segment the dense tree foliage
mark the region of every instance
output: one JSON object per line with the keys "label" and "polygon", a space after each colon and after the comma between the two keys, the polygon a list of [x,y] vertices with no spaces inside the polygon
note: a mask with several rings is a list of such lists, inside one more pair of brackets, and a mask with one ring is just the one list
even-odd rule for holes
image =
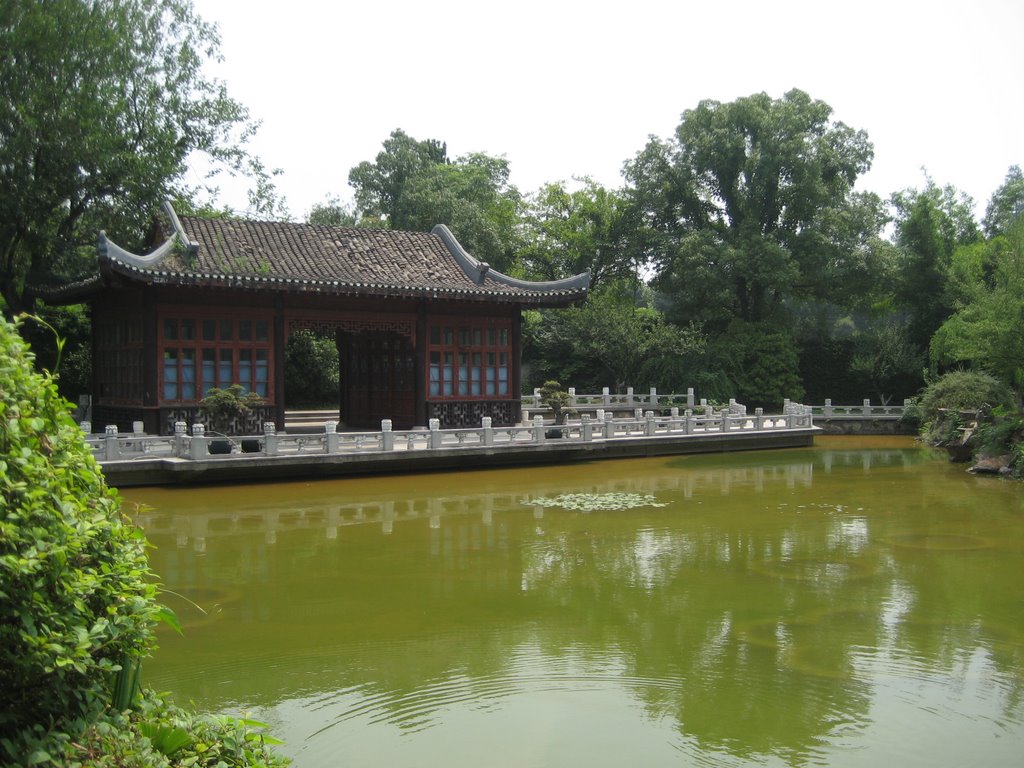
{"label": "dense tree foliage", "polygon": [[1012,225],[1024,212],[1024,174],[1021,170],[1020,166],[1014,165],[1009,170],[1002,185],[993,194],[987,206],[985,216],[982,223],[986,237],[992,237],[1007,233]]}
{"label": "dense tree foliage", "polygon": [[703,338],[693,329],[668,323],[661,312],[649,307],[636,306],[628,299],[629,293],[607,290],[593,295],[585,305],[564,310],[539,312],[531,316],[526,329],[528,359],[531,363],[530,384],[537,387],[545,380],[571,381],[579,391],[599,391],[605,385],[622,392],[626,386],[643,383],[666,391],[685,386],[688,374],[696,373],[687,366],[703,348]]}
{"label": "dense tree foliage", "polygon": [[245,108],[227,95],[223,85],[203,74],[202,63],[218,55],[219,40],[216,30],[195,15],[190,0],[8,0],[0,6],[0,287],[10,315],[23,308],[25,285],[75,276],[89,263],[80,256],[80,247],[93,245],[101,228],[123,243],[137,242],[161,199],[200,194],[185,187],[186,162],[197,150],[212,160],[214,169],[248,173],[256,180],[253,202],[272,209],[275,201],[271,176],[243,147],[254,127]]}
{"label": "dense tree foliage", "polygon": [[982,243],[957,249],[948,271],[949,292],[953,297],[953,312],[932,337],[930,348],[933,361],[940,365],[965,364],[991,373],[1020,393],[1024,392],[1024,217],[1018,215],[1005,233]]}
{"label": "dense tree foliage", "polygon": [[290,334],[285,351],[285,388],[288,407],[322,407],[330,405],[336,406],[339,400],[339,357],[338,348],[334,338],[319,335],[309,330],[300,330]]}
{"label": "dense tree foliage", "polygon": [[513,270],[518,244],[517,229],[521,207],[520,192],[509,183],[509,165],[507,160],[476,152],[449,160],[446,144],[435,140],[419,141],[396,129],[384,143],[374,162],[365,161],[350,170],[349,183],[355,190],[355,201],[359,221],[397,229],[429,231],[437,224],[446,224],[467,251],[501,271]]}
{"label": "dense tree foliage", "polygon": [[895,287],[895,301],[909,313],[909,334],[912,343],[927,348],[932,335],[949,315],[952,308],[950,295],[946,292],[946,277],[955,248],[978,241],[979,232],[973,216],[973,203],[951,186],[939,187],[929,178],[924,190],[907,190],[893,195],[892,202],[896,210],[896,243],[900,248]]}
{"label": "dense tree foliage", "polygon": [[591,270],[591,289],[596,290],[611,282],[637,280],[642,254],[629,239],[634,226],[627,200],[618,192],[606,189],[590,179],[581,179],[579,188],[570,191],[564,183],[548,183],[528,199],[524,220],[524,241],[519,257],[528,276],[540,280],[554,280]]}
{"label": "dense tree foliage", "polygon": [[705,329],[721,332],[735,319],[745,323],[783,323],[789,299],[829,293],[848,272],[860,266],[855,258],[867,233],[857,224],[856,201],[851,200],[854,182],[870,165],[873,150],[864,133],[830,121],[831,107],[795,89],[777,101],[761,93],[726,104],[708,100],[685,112],[674,137],[666,141],[655,139],[625,168],[631,195],[644,223],[638,234],[657,272],[656,285],[674,300],[673,317],[699,318]]}
{"label": "dense tree foliage", "polygon": [[307,223],[318,226],[355,227],[359,223],[353,210],[336,197],[330,197],[322,203],[315,204],[308,213],[306,219]]}

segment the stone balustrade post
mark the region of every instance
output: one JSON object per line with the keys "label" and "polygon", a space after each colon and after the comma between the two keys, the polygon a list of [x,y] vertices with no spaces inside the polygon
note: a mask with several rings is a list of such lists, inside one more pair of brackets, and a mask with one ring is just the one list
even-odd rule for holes
{"label": "stone balustrade post", "polygon": [[602,390],[603,405],[607,407],[611,405],[610,391],[608,387],[603,387]]}
{"label": "stone balustrade post", "polygon": [[485,416],[481,418],[482,437],[483,445],[486,447],[490,447],[494,445],[494,440],[493,419],[489,416]]}
{"label": "stone balustrade post", "polygon": [[823,414],[825,418],[831,418],[833,415],[833,409],[832,402],[831,398],[826,398],[823,410]]}
{"label": "stone balustrade post", "polygon": [[613,413],[609,411],[605,411],[603,414],[604,424],[604,430],[605,438],[613,438],[615,435],[615,429],[613,419]]}
{"label": "stone balustrade post", "polygon": [[706,398],[701,398],[699,403],[699,407],[701,410],[702,414],[706,416],[711,415],[709,411],[710,411],[707,400]]}
{"label": "stone balustrade post", "polygon": [[428,423],[429,431],[429,447],[432,449],[440,449],[442,446],[442,434],[440,430],[440,420],[437,418],[431,418]]}
{"label": "stone balustrade post", "polygon": [[692,410],[687,408],[684,412],[684,434],[689,435],[694,433],[695,423]]}
{"label": "stone balustrade post", "polygon": [[577,398],[576,391],[575,387],[568,387],[568,394],[570,398],[570,406],[575,407],[577,404]]}
{"label": "stone balustrade post", "polygon": [[133,431],[133,435],[140,436],[144,434],[144,421],[133,421],[132,423]]}
{"label": "stone balustrade post", "polygon": [[524,408],[521,412],[521,423],[525,425],[530,423],[530,411]]}
{"label": "stone balustrade post", "polygon": [[644,414],[645,420],[645,434],[648,436],[654,436],[656,432],[656,424],[654,410],[649,410]]}
{"label": "stone balustrade post", "polygon": [[543,417],[538,415],[534,417],[533,424],[533,441],[537,443],[543,442],[545,438],[545,431],[543,421]]}
{"label": "stone balustrade post", "polygon": [[593,428],[589,414],[581,414],[581,431],[583,442],[590,442],[593,437]]}
{"label": "stone balustrade post", "polygon": [[279,438],[276,431],[276,423],[269,421],[264,423],[263,427],[264,433],[264,448],[266,455],[271,456],[279,455]]}
{"label": "stone balustrade post", "polygon": [[687,399],[686,408],[692,410],[695,404],[695,397],[694,388],[691,387],[687,389]]}
{"label": "stone balustrade post", "polygon": [[871,411],[872,411],[870,399],[864,399],[863,402],[862,413],[865,418],[869,418],[871,415]]}
{"label": "stone balustrade post", "polygon": [[189,445],[189,455],[190,459],[195,460],[205,459],[208,455],[208,439],[205,434],[205,425],[201,423],[194,423],[191,428],[192,432],[192,436]]}
{"label": "stone balustrade post", "polygon": [[759,407],[755,409],[755,429],[760,432],[764,427],[764,421],[763,408]]}
{"label": "stone balustrade post", "polygon": [[395,438],[393,430],[393,420],[389,419],[383,419],[381,422],[381,448],[385,451],[394,451],[394,446]]}
{"label": "stone balustrade post", "polygon": [[179,457],[183,457],[185,453],[185,449],[187,442],[188,427],[186,422],[177,420],[174,424],[174,441],[173,446],[174,456]]}
{"label": "stone balustrade post", "polygon": [[652,407],[656,407],[658,404],[658,395],[656,387],[651,387],[650,390],[649,405]]}
{"label": "stone balustrade post", "polygon": [[105,430],[104,447],[105,461],[116,460],[121,459],[121,452],[118,437],[118,429],[116,425],[106,425]]}
{"label": "stone balustrade post", "polygon": [[728,432],[732,415],[730,410],[727,408],[722,410],[720,417],[719,428],[721,432]]}
{"label": "stone balustrade post", "polygon": [[337,432],[337,422],[332,420],[325,422],[324,426],[325,432],[324,451],[327,453],[335,453],[339,450],[340,444],[340,437]]}
{"label": "stone balustrade post", "polygon": [[626,394],[626,401],[629,406],[635,406],[634,388],[632,386],[628,386]]}

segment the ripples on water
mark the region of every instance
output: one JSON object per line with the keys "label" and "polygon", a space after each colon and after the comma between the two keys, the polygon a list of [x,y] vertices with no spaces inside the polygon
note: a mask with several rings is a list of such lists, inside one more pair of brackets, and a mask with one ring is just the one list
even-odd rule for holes
{"label": "ripples on water", "polygon": [[601,463],[583,466],[190,490],[138,489],[123,494],[155,507],[141,518],[156,548],[152,563],[167,585],[208,609],[204,615],[167,596],[187,626],[185,638],[162,634],[160,652],[148,667],[149,683],[209,709],[252,712],[272,725],[300,766],[411,766],[832,765],[1018,765],[1024,752],[1024,512],[1019,485],[970,477],[904,441],[879,441],[873,449],[855,440],[821,440],[814,450]]}

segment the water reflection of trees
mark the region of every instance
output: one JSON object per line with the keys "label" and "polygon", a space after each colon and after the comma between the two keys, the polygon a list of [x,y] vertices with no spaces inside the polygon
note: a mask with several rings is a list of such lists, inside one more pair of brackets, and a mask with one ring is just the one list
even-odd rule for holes
{"label": "water reflection of trees", "polygon": [[[298,503],[264,493],[263,506],[147,512],[141,520],[159,547],[153,564],[171,588],[222,590],[224,620],[200,622],[183,642],[167,637],[161,662],[168,677],[188,676],[184,669],[222,666],[225,647],[245,670],[244,685],[197,681],[193,697],[214,705],[305,696],[326,709],[352,690],[403,727],[424,727],[433,706],[422,694],[455,679],[476,696],[509,696],[523,647],[536,647],[541,657],[601,668],[614,648],[617,670],[651,718],[670,718],[701,747],[747,758],[773,754],[791,763],[811,762],[830,736],[870,722],[874,676],[880,663],[898,675],[900,657],[912,658],[919,674],[953,678],[973,651],[983,648],[1000,683],[1003,713],[1021,720],[1024,631],[1019,619],[1022,533],[1006,507],[952,503],[949,484],[922,470],[913,452],[797,452],[736,458],[723,468],[704,462],[635,463],[631,472],[588,473],[556,482],[517,474],[511,487],[489,487],[474,493],[370,493],[340,501],[305,493]],[[667,508],[588,514],[528,506],[530,499],[565,492],[568,484],[575,493],[649,493],[673,503]],[[862,491],[866,466],[881,491],[870,497]]]}

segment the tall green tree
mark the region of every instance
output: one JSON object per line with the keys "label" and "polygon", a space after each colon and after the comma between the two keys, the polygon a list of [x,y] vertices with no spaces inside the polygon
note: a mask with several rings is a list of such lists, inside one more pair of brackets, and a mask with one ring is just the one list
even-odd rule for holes
{"label": "tall green tree", "polygon": [[395,129],[383,143],[383,148],[373,162],[363,161],[349,171],[348,181],[355,191],[355,203],[358,214],[365,218],[386,219],[393,229],[410,228],[406,220],[410,213],[406,204],[406,187],[414,178],[438,165],[448,163],[446,143],[431,139],[419,142],[400,129]]}
{"label": "tall green tree", "polygon": [[1024,267],[1024,217],[1018,216],[1007,232],[984,242],[957,249],[948,272],[953,299],[954,312],[939,328],[931,340],[930,351],[933,361],[939,364],[966,364],[991,373],[1016,390],[1019,402],[1024,389]]}
{"label": "tall green tree", "polygon": [[607,189],[589,178],[582,178],[578,188],[571,190],[562,182],[548,184],[529,197],[523,222],[525,241],[519,255],[526,273],[534,279],[553,280],[590,270],[592,291],[614,281],[637,279],[641,254],[629,236],[634,226],[628,201],[620,192]]}
{"label": "tall green tree", "polygon": [[83,268],[79,248],[93,244],[100,228],[126,244],[135,243],[161,199],[199,192],[186,186],[189,156],[200,151],[213,160],[213,169],[250,173],[257,183],[255,198],[262,203],[273,198],[272,176],[244,147],[255,126],[243,106],[228,96],[223,84],[204,75],[203,63],[219,56],[218,30],[196,16],[190,0],[5,0],[0,6],[0,288],[9,314],[23,309],[26,284],[73,275]]}
{"label": "tall green tree", "polygon": [[448,158],[446,144],[436,140],[417,141],[400,129],[392,132],[373,162],[363,161],[349,171],[349,184],[354,188],[357,214],[362,222],[376,222],[393,229],[428,231],[438,224],[446,224],[463,246],[476,257],[503,271],[512,270],[518,243],[517,229],[521,205],[521,194],[509,182],[509,161],[479,153],[472,153],[453,159]]}
{"label": "tall green tree", "polygon": [[926,349],[933,334],[952,312],[952,298],[945,288],[954,250],[958,247],[976,243],[980,236],[973,212],[973,201],[950,185],[940,187],[928,178],[923,190],[910,189],[892,195],[892,203],[896,211],[895,228],[895,241],[899,249],[894,295],[897,307],[908,311],[910,342]]}
{"label": "tall green tree", "polygon": [[1024,174],[1018,164],[1010,167],[1003,183],[992,196],[988,204],[982,223],[986,237],[993,237],[1008,232],[1014,221],[1019,218],[1024,211]]}
{"label": "tall green tree", "polygon": [[734,319],[744,323],[783,323],[789,300],[830,291],[858,262],[848,258],[871,232],[863,229],[870,217],[851,215],[854,183],[869,168],[874,152],[866,134],[831,119],[832,108],[796,89],[775,100],[763,93],[724,103],[708,100],[685,112],[673,138],[666,140],[653,139],[625,168],[632,199],[643,221],[641,241],[657,271],[658,287],[674,298],[677,314],[699,319],[711,330],[723,331]]}

